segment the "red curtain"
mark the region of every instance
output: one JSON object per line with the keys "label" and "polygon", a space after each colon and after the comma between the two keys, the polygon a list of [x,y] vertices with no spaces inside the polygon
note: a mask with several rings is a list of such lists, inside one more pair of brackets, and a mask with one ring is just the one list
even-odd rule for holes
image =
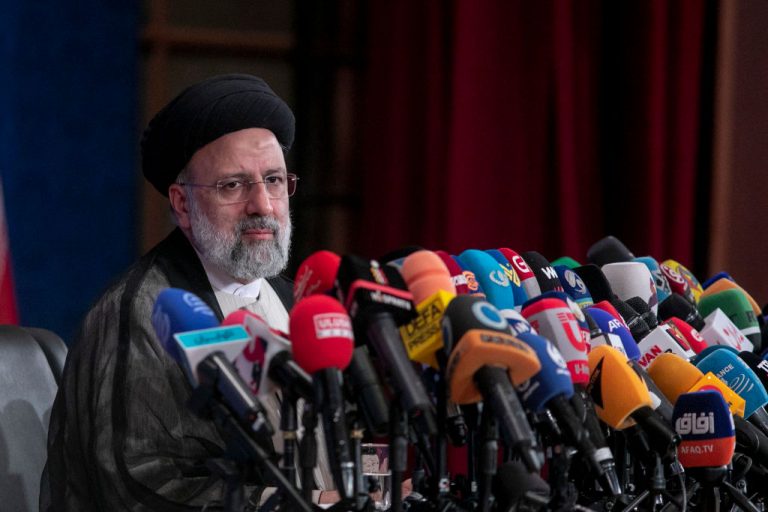
{"label": "red curtain", "polygon": [[466,249],[507,246],[519,251],[537,250],[552,259],[565,253],[583,261],[587,246],[608,233],[619,237],[637,253],[690,262],[693,248],[696,178],[701,164],[697,159],[702,143],[699,117],[702,83],[703,56],[706,3],[697,0],[636,2],[488,0],[424,1],[394,0],[369,3],[366,107],[363,127],[363,212],[357,247],[371,257],[410,244],[456,252]]}
{"label": "red curtain", "polygon": [[2,182],[0,184],[0,325],[9,324],[15,325],[19,322],[17,305],[14,290],[11,262],[11,255],[8,241],[3,194]]}

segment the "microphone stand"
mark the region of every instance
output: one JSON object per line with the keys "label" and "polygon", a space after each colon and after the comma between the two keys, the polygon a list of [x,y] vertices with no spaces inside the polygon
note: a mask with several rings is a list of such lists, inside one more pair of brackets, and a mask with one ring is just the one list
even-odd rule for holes
{"label": "microphone stand", "polygon": [[284,447],[282,471],[288,481],[294,486],[296,486],[297,480],[297,470],[295,460],[297,445],[297,430],[298,426],[297,422],[296,397],[292,390],[287,388],[283,390],[283,395],[281,403],[281,416],[280,427],[283,432]]}
{"label": "microphone stand", "polygon": [[317,464],[318,451],[315,430],[317,423],[317,411],[312,403],[306,401],[304,407],[302,418],[302,422],[304,429],[304,434],[299,444],[300,463],[301,467],[302,496],[308,502],[312,503],[312,494],[314,478],[313,473],[314,468]]}
{"label": "microphone stand", "polygon": [[228,370],[227,362],[222,363],[220,357],[216,362],[206,357],[198,366],[199,384],[193,391],[188,406],[200,417],[212,417],[216,425],[223,434],[226,444],[225,461],[217,460],[209,461],[208,468],[225,478],[226,486],[224,503],[225,510],[233,512],[241,512],[245,505],[243,485],[243,473],[253,463],[259,463],[274,480],[297,510],[304,512],[313,512],[310,500],[304,500],[297,490],[272,461],[266,451],[243,425],[245,419],[237,417],[217,394],[217,390],[222,369]]}
{"label": "microphone stand", "polygon": [[391,499],[390,512],[402,512],[402,482],[405,470],[407,469],[407,452],[408,440],[407,436],[408,428],[408,418],[407,414],[400,405],[400,399],[394,400],[390,409],[390,436],[389,459],[391,475]]}
{"label": "microphone stand", "polygon": [[438,421],[437,424],[437,436],[435,444],[435,458],[436,462],[435,483],[433,491],[433,498],[436,502],[447,495],[450,489],[450,483],[447,468],[447,392],[443,375],[438,372],[436,384],[436,404]]}
{"label": "microphone stand", "polygon": [[725,478],[728,471],[726,466],[712,467],[691,468],[688,470],[689,474],[701,484],[702,501],[700,510],[707,512],[713,512],[721,510],[721,503],[720,492],[721,490],[732,499],[735,505],[748,512],[758,512],[760,511],[748,498],[729,482]]}
{"label": "microphone stand", "polygon": [[480,512],[490,512],[493,502],[492,486],[493,478],[496,475],[498,462],[498,423],[490,407],[483,407],[480,429],[483,443],[479,456],[479,490]]}
{"label": "microphone stand", "polygon": [[477,491],[477,470],[476,461],[477,447],[478,417],[477,404],[470,404],[463,410],[468,427],[467,446],[467,478],[466,501],[472,509],[476,507],[478,498]]}
{"label": "microphone stand", "polygon": [[361,427],[358,416],[354,414],[350,436],[352,455],[354,462],[354,484],[352,497],[355,501],[356,510],[363,510],[366,506],[367,502],[369,498],[366,492],[367,486],[363,481],[362,466],[362,440],[364,435],[364,431]]}

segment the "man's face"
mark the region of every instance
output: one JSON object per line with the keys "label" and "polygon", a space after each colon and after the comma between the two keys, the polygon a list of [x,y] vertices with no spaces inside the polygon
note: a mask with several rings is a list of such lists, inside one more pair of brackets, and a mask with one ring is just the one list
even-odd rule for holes
{"label": "man's face", "polygon": [[[291,233],[291,225],[288,197],[276,199],[269,197],[263,184],[253,185],[246,202],[222,205],[215,188],[186,186],[175,184],[169,190],[169,196],[180,226],[195,247],[209,263],[218,267],[240,282],[247,283],[257,278],[277,275],[287,264]],[[224,178],[238,177],[251,181],[262,181],[267,176],[287,173],[282,150],[273,133],[267,129],[253,128],[227,134],[201,148],[192,157],[183,176],[183,182],[212,186]]]}

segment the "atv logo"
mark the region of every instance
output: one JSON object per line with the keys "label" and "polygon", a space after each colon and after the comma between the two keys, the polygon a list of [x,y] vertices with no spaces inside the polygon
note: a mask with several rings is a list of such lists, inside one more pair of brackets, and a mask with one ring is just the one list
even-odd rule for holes
{"label": "atv logo", "polygon": [[502,270],[495,270],[490,272],[488,277],[491,281],[499,286],[504,287],[510,287],[510,281]]}

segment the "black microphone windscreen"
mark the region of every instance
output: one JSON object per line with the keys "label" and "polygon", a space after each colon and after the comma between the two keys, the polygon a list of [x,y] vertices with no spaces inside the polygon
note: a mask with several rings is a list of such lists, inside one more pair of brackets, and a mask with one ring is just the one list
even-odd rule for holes
{"label": "black microphone windscreen", "polygon": [[582,279],[589,291],[595,304],[605,300],[609,301],[615,297],[611,287],[606,277],[598,266],[593,264],[587,264],[573,269],[574,272]]}
{"label": "black microphone windscreen", "polygon": [[633,261],[635,257],[623,243],[614,236],[608,236],[593,244],[587,251],[587,260],[591,263],[601,266],[609,263]]}
{"label": "black microphone windscreen", "polygon": [[686,298],[681,295],[673,292],[669,297],[659,303],[659,318],[662,320],[667,320],[672,317],[676,317],[686,322],[697,330],[701,330],[706,326],[703,319],[694,305],[689,302]]}
{"label": "black microphone windscreen", "polygon": [[625,301],[628,305],[634,309],[646,323],[651,330],[658,326],[658,319],[653,313],[648,303],[639,297],[631,297]]}

